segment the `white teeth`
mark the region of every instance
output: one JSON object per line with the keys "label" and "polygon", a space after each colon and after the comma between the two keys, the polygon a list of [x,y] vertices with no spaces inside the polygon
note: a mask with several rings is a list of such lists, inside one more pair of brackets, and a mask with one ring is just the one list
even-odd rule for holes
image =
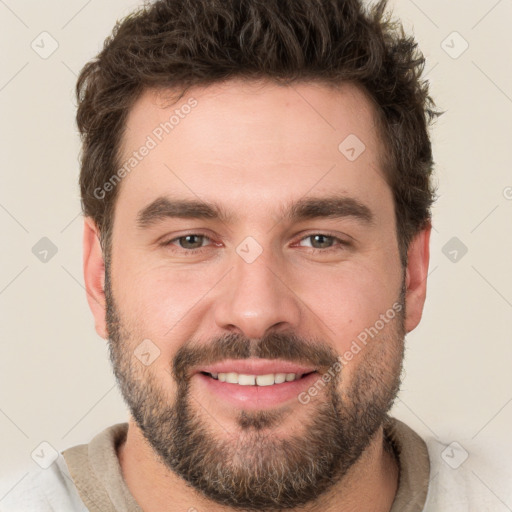
{"label": "white teeth", "polygon": [[238,384],[243,385],[255,385],[256,381],[256,377],[253,375],[249,375],[239,374],[238,377]]}
{"label": "white teeth", "polygon": [[255,375],[239,374],[235,372],[229,372],[227,373],[211,373],[212,377],[222,382],[224,382],[242,385],[251,385],[266,386],[288,382],[300,379],[304,374],[286,373],[282,373],[259,375]]}
{"label": "white teeth", "polygon": [[226,373],[226,378],[225,382],[234,384],[238,383],[238,374],[237,374],[233,372],[228,372],[230,373]]}
{"label": "white teeth", "polygon": [[258,386],[264,386],[273,385],[275,377],[274,374],[267,374],[265,375],[258,375],[256,378],[256,382]]}
{"label": "white teeth", "polygon": [[284,373],[279,373],[275,374],[275,383],[277,384],[282,383],[286,381],[286,374]]}

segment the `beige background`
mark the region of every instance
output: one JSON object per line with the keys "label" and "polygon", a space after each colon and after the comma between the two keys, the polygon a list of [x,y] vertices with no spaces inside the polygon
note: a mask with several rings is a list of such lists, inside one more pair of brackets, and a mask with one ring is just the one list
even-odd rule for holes
{"label": "beige background", "polygon": [[[105,342],[96,335],[84,293],[81,265],[81,221],[77,181],[79,144],[74,121],[75,110],[74,89],[77,73],[99,50],[115,21],[138,4],[127,0],[48,2],[0,0],[0,38],[3,56],[0,71],[1,146],[0,221],[2,232],[2,263],[0,267],[1,344],[0,371],[0,398],[1,498],[35,466],[30,454],[45,440],[57,450],[88,441],[104,427],[127,419],[127,413],[110,368]],[[457,440],[470,455],[464,465],[474,473],[474,486],[485,486],[496,498],[496,510],[512,510],[512,503],[501,502],[500,494],[511,479],[512,441],[512,341],[510,331],[512,320],[512,174],[509,166],[512,125],[511,0],[450,1],[398,0],[391,4],[408,32],[413,31],[427,59],[426,71],[436,101],[447,113],[434,125],[433,138],[440,198],[435,208],[427,302],[422,323],[408,338],[403,387],[393,412],[424,436],[433,436],[447,445]],[[51,240],[58,252],[42,263],[31,250],[43,236]],[[502,470],[492,474],[481,474],[478,463],[480,456],[491,457]],[[58,47],[50,56],[39,54],[50,51],[57,41]],[[468,249],[462,256],[461,243]]]}

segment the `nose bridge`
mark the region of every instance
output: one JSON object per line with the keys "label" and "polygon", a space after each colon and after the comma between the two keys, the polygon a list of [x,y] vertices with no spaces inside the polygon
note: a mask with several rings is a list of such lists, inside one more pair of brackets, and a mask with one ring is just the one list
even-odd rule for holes
{"label": "nose bridge", "polygon": [[253,239],[249,237],[236,248],[232,258],[232,270],[229,274],[229,278],[225,280],[221,293],[216,297],[215,316],[217,325],[224,329],[241,331],[247,338],[262,338],[265,333],[273,328],[296,328],[300,319],[300,308],[296,297],[287,285],[279,254],[274,254],[268,246],[264,248]]}

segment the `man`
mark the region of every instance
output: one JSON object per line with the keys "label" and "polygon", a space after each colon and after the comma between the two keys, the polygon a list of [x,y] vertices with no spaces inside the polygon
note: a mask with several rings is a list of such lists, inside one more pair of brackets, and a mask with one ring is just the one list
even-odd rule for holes
{"label": "man", "polygon": [[433,188],[430,181],[433,163],[427,125],[438,114],[420,76],[424,61],[414,42],[384,15],[385,0],[369,10],[355,0],[241,0],[162,0],[145,7],[118,24],[99,56],[84,67],[77,82],[78,123],[83,143],[80,181],[84,214],[84,272],[87,295],[99,335],[108,340],[114,372],[131,414],[130,421],[106,428],[88,444],[67,448],[52,467],[2,502],[2,510],[181,511],[405,511],[466,510],[455,489],[452,502],[442,470],[433,472],[432,448],[406,425],[387,415],[399,388],[405,336],[419,324],[426,295]]}

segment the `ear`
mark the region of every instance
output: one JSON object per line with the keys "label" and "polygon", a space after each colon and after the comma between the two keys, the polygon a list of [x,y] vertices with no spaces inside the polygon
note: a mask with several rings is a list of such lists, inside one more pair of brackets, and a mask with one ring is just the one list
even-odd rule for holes
{"label": "ear", "polygon": [[430,254],[429,245],[431,230],[430,222],[427,227],[416,235],[411,242],[408,251],[408,262],[406,270],[406,296],[405,300],[406,304],[405,328],[407,333],[413,330],[420,322],[422,315],[426,294],[429,259]]}
{"label": "ear", "polygon": [[87,299],[95,320],[95,327],[96,331],[102,338],[107,339],[108,337],[106,326],[106,303],[104,291],[105,275],[105,271],[104,260],[99,237],[99,230],[91,217],[86,217],[84,221],[83,246],[83,266],[85,286],[87,294]]}

